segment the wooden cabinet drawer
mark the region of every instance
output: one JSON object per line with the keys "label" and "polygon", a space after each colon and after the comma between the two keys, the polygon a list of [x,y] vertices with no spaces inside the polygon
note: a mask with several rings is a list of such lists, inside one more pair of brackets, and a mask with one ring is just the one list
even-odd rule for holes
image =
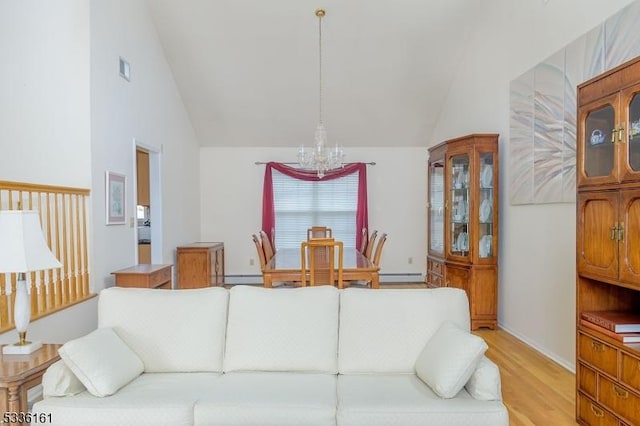
{"label": "wooden cabinet drawer", "polygon": [[620,380],[630,387],[640,392],[640,359],[623,352],[621,354],[621,367]]}
{"label": "wooden cabinet drawer", "polygon": [[579,352],[582,359],[588,363],[605,372],[614,377],[617,377],[617,349],[605,343],[595,339],[587,335],[580,333],[579,336]]}
{"label": "wooden cabinet drawer", "polygon": [[618,420],[597,404],[579,392],[578,397],[578,413],[579,419],[591,426],[618,426]]}
{"label": "wooden cabinet drawer", "polygon": [[590,368],[581,363],[578,366],[578,374],[577,376],[579,389],[587,394],[592,398],[596,399],[597,395],[597,379],[596,372]]}
{"label": "wooden cabinet drawer", "polygon": [[429,271],[439,275],[442,275],[443,271],[443,265],[441,262],[437,262],[432,260],[429,260],[428,267]]}
{"label": "wooden cabinet drawer", "polygon": [[608,379],[600,375],[599,382],[599,402],[604,406],[608,408],[632,424],[640,424],[640,410],[637,408],[640,407],[640,397],[628,390]]}
{"label": "wooden cabinet drawer", "polygon": [[432,273],[428,273],[427,278],[427,283],[431,286],[435,288],[438,287],[442,287],[443,283],[442,277],[434,274]]}

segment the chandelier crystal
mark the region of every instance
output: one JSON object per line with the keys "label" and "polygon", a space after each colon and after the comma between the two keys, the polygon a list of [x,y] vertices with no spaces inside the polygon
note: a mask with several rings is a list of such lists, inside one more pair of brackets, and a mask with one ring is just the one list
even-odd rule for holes
{"label": "chandelier crystal", "polygon": [[328,148],[327,133],[323,123],[322,114],[323,85],[322,74],[322,19],[326,13],[324,9],[318,9],[314,14],[318,17],[319,27],[319,120],[315,131],[313,148],[309,149],[305,149],[304,145],[299,148],[298,155],[298,162],[300,166],[305,169],[316,171],[318,178],[322,179],[325,175],[327,171],[343,167],[345,156],[341,147],[336,144],[334,148]]}

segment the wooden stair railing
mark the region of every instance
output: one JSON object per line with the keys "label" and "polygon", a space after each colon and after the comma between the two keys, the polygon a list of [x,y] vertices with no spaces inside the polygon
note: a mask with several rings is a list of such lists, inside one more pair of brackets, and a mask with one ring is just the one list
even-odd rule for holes
{"label": "wooden stair railing", "polygon": [[[4,181],[0,181],[0,210],[38,210],[44,237],[52,252],[62,264],[61,268],[27,273],[28,284],[31,303],[31,319],[34,320],[64,309],[95,296],[89,289],[88,222],[87,214],[90,190],[86,189]],[[0,333],[10,330],[14,327],[13,310],[16,288],[17,273],[0,273]]]}

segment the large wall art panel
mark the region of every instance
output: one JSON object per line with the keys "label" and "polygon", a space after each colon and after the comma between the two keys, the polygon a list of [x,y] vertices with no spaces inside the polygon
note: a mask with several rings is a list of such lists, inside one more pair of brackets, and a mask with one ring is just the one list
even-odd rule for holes
{"label": "large wall art panel", "polygon": [[534,96],[534,71],[530,70],[510,83],[510,123],[509,166],[510,183],[509,188],[510,200],[512,204],[528,204],[533,203],[533,193],[534,189],[533,176],[534,148],[531,142],[533,138]]}
{"label": "large wall art panel", "polygon": [[553,203],[562,201],[562,176],[564,112],[564,48],[536,66],[534,72],[534,164],[533,168],[534,178],[534,203]]}
{"label": "large wall art panel", "polygon": [[640,55],[640,32],[637,27],[640,20],[640,0],[631,4],[526,73],[512,81],[510,87],[510,134],[509,164],[510,200],[511,204],[575,202],[576,168],[576,132],[577,86],[585,81]]}
{"label": "large wall art panel", "polygon": [[563,175],[563,191],[562,202],[575,202],[576,186],[576,145],[577,135],[576,131],[577,121],[577,85],[597,75],[601,74],[604,70],[604,35],[603,26],[598,26],[566,47],[565,52],[564,114]]}
{"label": "large wall art panel", "polygon": [[640,19],[640,2],[634,2],[607,20],[604,25],[605,29],[605,69],[611,69],[623,63],[640,55],[640,32],[638,26]]}

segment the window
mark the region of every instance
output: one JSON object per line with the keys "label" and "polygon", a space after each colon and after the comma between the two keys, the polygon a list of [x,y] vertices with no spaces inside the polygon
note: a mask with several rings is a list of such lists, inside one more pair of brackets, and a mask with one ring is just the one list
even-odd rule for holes
{"label": "window", "polygon": [[281,248],[300,248],[300,242],[306,240],[306,230],[314,225],[326,226],[332,229],[334,238],[343,242],[346,247],[356,247],[356,221],[359,174],[353,173],[346,176],[330,180],[306,181],[290,177],[274,169],[272,176],[273,182],[273,189],[276,247]]}
{"label": "window", "polygon": [[367,188],[366,164],[362,163],[350,163],[339,169],[327,172],[322,179],[318,178],[316,172],[297,169],[281,163],[271,162],[266,164],[263,190],[262,228],[271,238],[274,231],[276,249],[285,248],[300,248],[300,243],[307,240],[306,232],[308,228],[314,225],[332,227],[333,237],[343,242],[346,247],[359,247],[368,225]]}

